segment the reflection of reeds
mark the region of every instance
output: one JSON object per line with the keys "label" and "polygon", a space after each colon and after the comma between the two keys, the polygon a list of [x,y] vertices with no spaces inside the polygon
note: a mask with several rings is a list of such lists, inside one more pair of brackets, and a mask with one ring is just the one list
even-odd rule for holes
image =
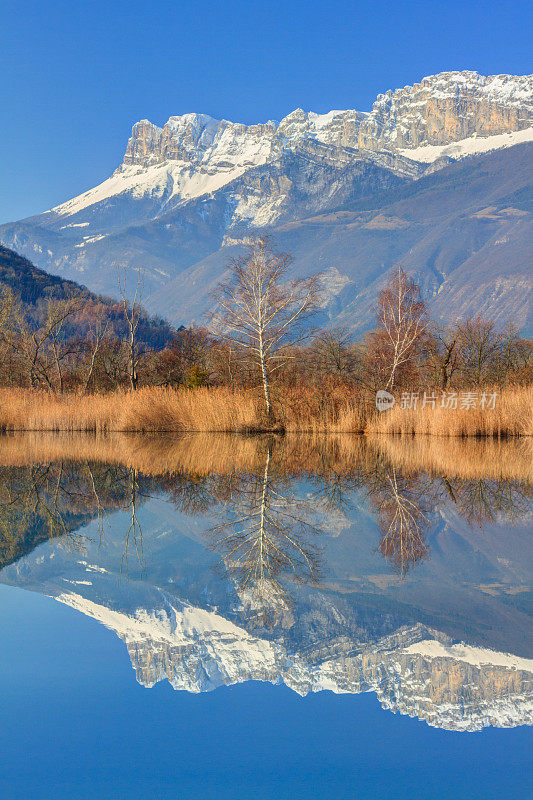
{"label": "reflection of reeds", "polygon": [[[315,474],[328,477],[368,473],[375,469],[376,461],[388,463],[403,474],[413,474],[421,471],[436,475],[468,479],[487,478],[517,480],[533,484],[533,443],[531,439],[484,440],[377,436],[367,437],[339,434],[324,436],[320,435],[275,437],[271,464],[280,475]],[[0,436],[0,464],[8,466],[22,466],[33,463],[47,463],[55,460],[105,462],[136,469],[145,475],[161,475],[177,473],[200,476],[262,471],[268,438],[263,436],[248,437],[234,434],[191,434],[179,436],[163,435],[114,434],[110,435],[56,434],[42,433],[14,433]]]}
{"label": "reflection of reeds", "polygon": [[[261,397],[253,390],[234,391],[226,388],[202,388],[194,390],[176,390],[156,388],[145,388],[135,392],[116,392],[103,395],[81,396],[66,395],[57,397],[44,392],[0,388],[0,430],[48,431],[105,433],[114,432],[256,432],[268,430],[271,426],[262,413]],[[388,411],[378,414],[371,399],[365,403],[346,387],[319,388],[302,386],[283,389],[274,401],[278,429],[291,433],[351,433],[453,436],[532,436],[533,388],[513,388],[505,390],[498,396],[495,409],[472,410],[432,408],[402,410],[398,404]]]}
{"label": "reflection of reeds", "polygon": [[381,436],[369,439],[369,445],[375,453],[392,464],[403,473],[426,472],[431,474],[470,480],[482,478],[517,480],[533,484],[533,441],[529,438],[499,440],[490,438],[478,440],[474,439],[419,437],[403,437]]}
{"label": "reflection of reeds", "polygon": [[154,436],[134,434],[90,435],[73,433],[57,435],[52,433],[34,432],[30,433],[14,433],[0,436],[0,464],[12,466],[22,466],[33,463],[46,463],[58,460],[79,462],[86,461],[119,464],[136,469],[148,476],[177,473],[204,475],[230,473],[236,470],[252,470],[261,460],[260,438],[221,434],[200,434],[177,436],[158,435]]}

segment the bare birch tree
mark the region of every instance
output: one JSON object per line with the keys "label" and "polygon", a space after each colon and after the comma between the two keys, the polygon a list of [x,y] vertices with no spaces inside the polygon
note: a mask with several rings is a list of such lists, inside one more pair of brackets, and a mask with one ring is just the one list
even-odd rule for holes
{"label": "bare birch tree", "polygon": [[127,287],[126,270],[122,273],[117,268],[117,278],[119,292],[122,299],[122,306],[124,318],[127,326],[128,370],[129,374],[130,388],[136,391],[138,380],[137,373],[137,369],[140,353],[138,344],[137,331],[142,313],[142,299],[144,288],[144,277],[141,269],[137,270],[137,280],[133,297],[131,301],[128,300],[127,291]]}
{"label": "bare birch tree", "polygon": [[87,344],[89,349],[88,354],[88,363],[87,374],[84,381],[83,394],[87,393],[94,371],[97,356],[101,348],[103,340],[107,334],[109,327],[109,321],[105,319],[104,310],[100,309],[97,313],[94,323],[87,335]]}
{"label": "bare birch tree", "polygon": [[287,271],[291,260],[289,256],[276,253],[269,245],[268,241],[262,238],[252,242],[245,256],[229,265],[230,276],[228,281],[220,284],[215,293],[217,307],[212,319],[219,334],[223,339],[231,343],[254,364],[260,375],[262,384],[267,417],[273,421],[270,381],[273,371],[279,367],[283,360],[282,347],[302,340],[305,334],[302,322],[316,309],[319,297],[320,283],[318,275],[305,279],[287,280]]}
{"label": "bare birch tree", "polygon": [[428,317],[425,305],[421,298],[419,286],[399,266],[397,270],[393,273],[386,287],[380,292],[378,302],[378,325],[388,352],[388,379],[384,389],[393,389],[398,369],[408,362],[426,330],[428,323]]}

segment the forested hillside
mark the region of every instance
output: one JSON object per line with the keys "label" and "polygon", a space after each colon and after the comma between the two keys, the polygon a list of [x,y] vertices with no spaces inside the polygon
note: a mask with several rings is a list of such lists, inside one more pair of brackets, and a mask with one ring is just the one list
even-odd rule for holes
{"label": "forested hillside", "polygon": [[[45,308],[49,301],[67,301],[76,298],[82,302],[85,313],[77,315],[75,325],[70,324],[71,334],[85,337],[95,315],[104,320],[109,332],[119,337],[125,335],[126,327],[122,305],[115,299],[93,293],[80,284],[46,272],[38,268],[27,259],[15,252],[0,245],[0,287],[9,287],[29,318],[35,323],[46,313]],[[161,318],[142,312],[137,333],[139,340],[149,347],[160,349],[173,338],[174,328]]]}

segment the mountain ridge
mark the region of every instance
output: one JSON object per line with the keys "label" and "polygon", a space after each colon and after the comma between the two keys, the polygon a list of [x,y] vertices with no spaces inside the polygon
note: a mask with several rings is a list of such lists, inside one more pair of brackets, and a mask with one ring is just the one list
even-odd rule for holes
{"label": "mountain ridge", "polygon": [[[418,148],[423,143],[436,145],[467,138],[475,134],[486,136],[531,127],[533,76],[494,75],[485,77],[473,71],[452,71],[424,77],[420,82],[378,95],[370,112],[362,112],[354,109],[332,110],[322,114],[297,108],[278,122],[272,120],[251,125],[216,119],[206,114],[189,113],[171,117],[162,128],[145,119],[135,124],[127,146],[123,164],[147,164],[206,152],[220,134],[222,138],[235,130],[248,133],[252,140],[277,134],[281,140],[291,141],[310,137],[324,143],[356,149],[381,149],[379,143],[398,149]],[[475,102],[488,107],[480,120],[468,106],[461,120],[453,118],[453,108],[475,91],[479,96]],[[436,119],[440,110],[444,117],[444,130],[440,129]],[[426,102],[426,109],[419,109]]]}
{"label": "mountain ridge", "polygon": [[[324,321],[341,322],[359,333],[371,325],[369,314],[381,282],[398,260],[416,274],[439,316],[460,316],[473,311],[470,259],[474,258],[482,309],[500,320],[515,315],[526,333],[533,328],[533,310],[527,253],[531,234],[530,208],[506,220],[498,184],[508,186],[508,197],[531,190],[531,142],[533,138],[533,76],[483,76],[471,71],[454,71],[427,77],[418,83],[379,95],[370,112],[346,110],[318,114],[297,109],[280,121],[248,126],[193,113],[171,118],[162,128],[144,119],[134,125],[121,166],[106,181],[43,214],[0,227],[0,241],[47,270],[87,284],[94,290],[108,295],[116,291],[116,268],[144,268],[148,310],[180,323],[200,322],[209,305],[208,293],[187,281],[207,259],[217,268],[209,280],[221,279],[228,245],[242,243],[255,234],[270,234],[282,248],[295,253],[295,274],[331,270],[342,276],[343,292],[330,292],[324,307]],[[375,232],[355,241],[341,219],[329,247],[315,245],[306,220],[339,211],[351,210],[361,203],[379,212],[362,223]],[[467,213],[480,215],[478,225],[458,221],[468,208],[459,209],[451,230],[454,197],[465,194],[461,183],[470,172],[480,179],[487,170],[500,170],[484,196],[473,192]],[[399,192],[429,185],[427,204],[434,212],[431,220],[421,201],[418,221],[389,213]],[[512,253],[493,247],[489,242],[511,242]],[[478,264],[480,256],[488,260],[487,276]],[[496,220],[484,211],[497,202]],[[367,247],[372,235],[377,238],[375,251]],[[192,305],[185,298],[200,292]],[[293,225],[293,238],[284,234]],[[498,229],[492,240],[487,232]]]}

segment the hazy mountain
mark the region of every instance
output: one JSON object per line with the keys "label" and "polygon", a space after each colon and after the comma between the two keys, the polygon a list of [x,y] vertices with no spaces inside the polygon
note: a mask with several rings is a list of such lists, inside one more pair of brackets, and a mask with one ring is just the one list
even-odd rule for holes
{"label": "hazy mountain", "polygon": [[[533,243],[532,210],[533,145],[527,144],[461,161],[380,196],[356,203],[347,203],[340,209],[272,227],[268,232],[278,247],[294,255],[294,270],[298,275],[321,271],[324,276],[324,316],[359,332],[371,326],[376,296],[393,264],[399,263],[416,276],[436,316],[444,319],[480,311],[503,322],[511,318],[526,331],[533,332],[533,276],[530,259]],[[210,290],[218,283],[225,264],[242,250],[242,243],[227,239],[222,248],[187,268],[150,298],[152,308],[165,308],[172,319],[176,309],[198,321],[207,307]]]}
{"label": "hazy mountain", "polygon": [[527,251],[531,229],[530,188],[533,76],[481,76],[474,72],[447,72],[379,96],[369,113],[349,110],[317,114],[298,109],[280,121],[248,126],[199,114],[171,117],[162,128],[144,119],[134,125],[123,162],[107,181],[43,214],[0,227],[0,241],[34,260],[40,267],[83,282],[95,291],[113,293],[116,289],[115,266],[145,267],[149,309],[178,322],[198,321],[208,305],[208,286],[217,281],[231,249],[255,232],[269,232],[280,246],[296,253],[295,272],[326,270],[324,308],[326,316],[359,329],[368,326],[368,310],[384,275],[398,259],[418,274],[438,313],[455,315],[467,312],[477,302],[492,314],[512,316],[526,326],[531,324],[531,282]]}

